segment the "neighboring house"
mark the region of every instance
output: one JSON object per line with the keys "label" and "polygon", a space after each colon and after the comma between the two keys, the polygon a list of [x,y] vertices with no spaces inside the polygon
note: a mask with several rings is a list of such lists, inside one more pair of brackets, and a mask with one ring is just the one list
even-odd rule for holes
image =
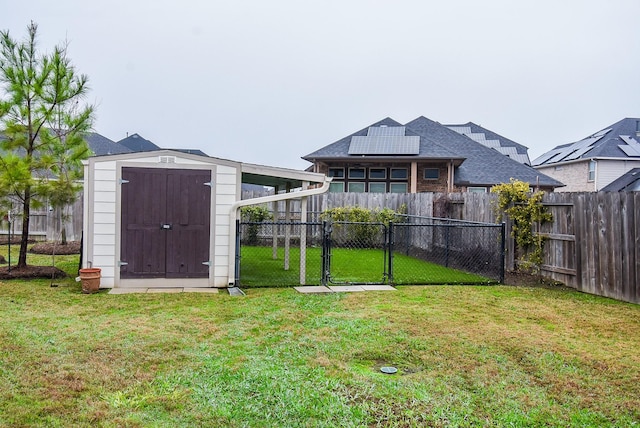
{"label": "neighboring house", "polygon": [[472,122],[460,125],[445,125],[450,129],[468,137],[477,142],[485,146],[496,150],[506,156],[523,164],[531,165],[528,153],[528,148],[480,126]]}
{"label": "neighboring house", "polygon": [[121,145],[131,150],[131,152],[140,152],[160,150],[160,147],[136,133],[135,133],[117,142]]}
{"label": "neighboring house", "polygon": [[99,134],[94,132],[90,132],[84,137],[90,149],[94,155],[106,155],[128,153],[133,151],[127,147],[113,141]]}
{"label": "neighboring house", "polygon": [[640,118],[625,118],[577,142],[558,146],[537,158],[532,163],[533,167],[541,172],[565,183],[566,187],[558,190],[575,192],[582,191],[600,191],[619,177],[634,168],[640,167]]}
{"label": "neighboring house", "polygon": [[[422,116],[404,125],[392,119],[387,118],[337,141],[303,157],[314,165],[308,169],[333,177],[330,191],[415,193],[420,192],[456,192],[467,191],[486,192],[494,185],[507,182],[512,178],[528,182],[534,187],[551,191],[563,184],[526,165],[526,148],[471,123],[464,125],[451,125],[455,130]],[[514,147],[517,160],[508,155],[514,150],[506,150],[506,156],[497,147]],[[485,138],[475,135],[475,140],[463,134],[484,134]],[[504,142],[504,146],[498,142],[496,148],[492,147],[497,139]]]}
{"label": "neighboring house", "polygon": [[612,182],[608,185],[601,189],[601,191],[608,192],[636,191],[640,191],[640,168],[635,168],[627,172],[617,179]]}

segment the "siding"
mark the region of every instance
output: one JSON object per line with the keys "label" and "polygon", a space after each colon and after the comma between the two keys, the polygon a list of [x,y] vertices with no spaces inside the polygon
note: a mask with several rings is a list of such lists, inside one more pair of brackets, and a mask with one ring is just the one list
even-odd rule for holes
{"label": "siding", "polygon": [[634,168],[640,167],[640,160],[636,161],[626,160],[597,160],[597,168],[596,172],[597,188],[596,190],[600,190],[630,170]]}
{"label": "siding", "polygon": [[239,172],[237,167],[225,166],[221,165],[217,167],[215,185],[215,200],[216,206],[215,225],[212,231],[215,238],[214,256],[213,261],[215,275],[214,276],[214,286],[219,287],[224,287],[228,286],[229,276],[229,246],[231,230],[230,223],[230,208],[236,201],[240,199],[239,188]]}

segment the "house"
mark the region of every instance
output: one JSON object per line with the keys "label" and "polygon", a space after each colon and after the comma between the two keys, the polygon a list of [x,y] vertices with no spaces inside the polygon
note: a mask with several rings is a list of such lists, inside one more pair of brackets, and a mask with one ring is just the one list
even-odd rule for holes
{"label": "house", "polygon": [[559,190],[572,192],[585,191],[597,191],[602,190],[616,179],[632,169],[640,167],[640,118],[625,118],[577,142],[558,146],[542,155],[533,161],[532,166],[541,172],[565,183],[566,187]]}
{"label": "house", "polygon": [[612,192],[635,191],[640,191],[640,168],[634,168],[624,174],[603,188],[602,187],[601,191],[606,192]]}
{"label": "house", "polygon": [[551,191],[562,183],[543,174],[527,165],[528,157],[525,147],[499,136],[472,123],[446,126],[422,116],[404,125],[390,118],[386,118],[303,157],[313,164],[309,170],[325,174],[333,178],[330,191],[337,192],[396,192],[400,193],[435,192],[486,192],[494,185],[507,182],[512,178],[528,182],[541,189]]}
{"label": "house", "polygon": [[[306,215],[306,197],[328,191],[330,179],[321,174],[245,163],[191,154],[175,150],[156,150],[91,157],[84,162],[83,247],[83,267],[96,267],[102,270],[101,287],[226,287],[236,281],[236,221],[239,217],[239,209],[243,206],[301,199],[303,215]],[[241,200],[241,183],[275,187],[276,194]],[[307,258],[301,250],[300,259],[301,272]],[[307,235],[298,237],[303,242]]]}

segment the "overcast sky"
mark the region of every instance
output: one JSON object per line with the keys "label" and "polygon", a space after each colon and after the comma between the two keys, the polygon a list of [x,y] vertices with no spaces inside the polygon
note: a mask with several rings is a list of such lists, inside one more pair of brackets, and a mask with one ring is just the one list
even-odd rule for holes
{"label": "overcast sky", "polygon": [[47,51],[65,39],[69,42],[69,55],[77,69],[90,77],[89,101],[98,104],[95,131],[115,141],[135,132],[162,147],[198,148],[215,157],[283,167],[304,168],[309,164],[300,157],[388,116],[403,123],[422,115],[445,124],[471,121],[528,147],[531,160],[559,144],[574,142],[625,117],[640,117],[640,0],[537,0],[533,1],[491,0],[430,1],[422,0],[367,1],[363,0],[175,1],[0,0],[0,29],[9,30],[14,38],[23,38],[31,19],[39,25],[40,47]]}

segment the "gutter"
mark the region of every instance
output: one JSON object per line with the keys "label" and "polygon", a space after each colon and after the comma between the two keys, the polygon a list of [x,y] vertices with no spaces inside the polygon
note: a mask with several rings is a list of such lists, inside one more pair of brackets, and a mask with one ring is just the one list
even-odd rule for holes
{"label": "gutter", "polygon": [[[249,199],[237,201],[231,205],[229,214],[230,228],[235,228],[239,209],[244,206],[254,205],[291,199],[297,199],[324,193],[328,191],[332,178],[324,176],[324,181],[321,187],[294,192],[290,192]],[[236,239],[229,239],[229,251],[228,255],[229,259],[228,267],[229,269],[228,280],[228,284],[235,284],[236,280],[235,275]],[[237,229],[234,236],[237,236]]]}

